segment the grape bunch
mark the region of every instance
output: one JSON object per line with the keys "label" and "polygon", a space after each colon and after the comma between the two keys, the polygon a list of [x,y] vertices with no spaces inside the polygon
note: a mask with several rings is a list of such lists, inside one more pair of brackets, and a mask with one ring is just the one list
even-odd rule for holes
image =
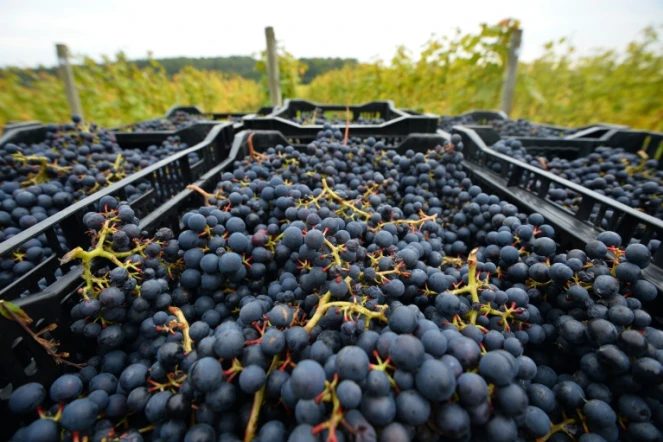
{"label": "grape bunch", "polygon": [[177,111],[172,117],[166,118],[159,118],[137,123],[129,127],[128,130],[132,132],[143,132],[166,131],[177,131],[191,126],[200,122],[210,121],[205,117],[181,111]]}
{"label": "grape bunch", "polygon": [[[528,152],[518,140],[502,140],[490,147],[496,151],[550,172],[560,177],[585,187],[638,210],[656,217],[663,217],[663,170],[660,170],[658,160],[650,159],[644,152],[630,153],[621,148],[599,147],[592,153],[587,156],[571,160],[557,157],[549,158],[536,157]],[[573,190],[556,187],[552,185],[548,195],[549,199],[573,211],[577,211],[581,197]],[[606,211],[602,226],[607,227],[607,221],[612,215],[612,211]],[[496,162],[489,165],[495,171],[500,173],[502,165]],[[593,216],[598,215],[598,207],[596,207]]]}
{"label": "grape bunch", "polygon": [[191,186],[205,204],[184,214],[180,234],[163,227],[152,235],[142,231],[130,206],[107,198],[83,220],[95,239],[90,250],[74,249],[63,260],[84,266],[81,299],[71,310],[71,330],[81,337],[82,351],[71,357],[84,368],[62,374],[49,386],[31,382],[12,391],[7,407],[22,424],[10,441],[142,441],[483,441],[659,441],[663,424],[663,335],[646,308],[658,296],[655,286],[640,276],[652,257],[643,244],[622,245],[618,234],[606,231],[582,249],[559,250],[553,229],[539,213],[526,214],[473,183],[461,165],[463,146],[458,136],[425,152],[396,153],[373,139],[350,139],[347,146],[331,131],[301,150],[279,145],[258,153],[249,137],[247,158],[235,162],[213,189]]}
{"label": "grape bunch", "polygon": [[[174,115],[168,118],[158,118],[137,123],[125,129],[122,131],[139,132],[178,131],[199,123],[205,123],[218,122],[221,120],[215,120],[212,116],[206,115],[192,114],[182,111],[176,111]],[[229,116],[228,121],[235,123],[241,122],[241,117],[235,116]]]}
{"label": "grape bunch", "polygon": [[[297,116],[290,118],[290,121],[303,125],[318,125],[341,126],[345,126],[347,123],[347,115],[343,112],[326,112],[319,108],[317,108],[311,112],[297,112]],[[356,119],[351,119],[349,124],[356,125],[376,125],[385,123],[385,119],[378,116],[377,112],[375,115],[361,115]]]}
{"label": "grape bunch", "polygon": [[[48,125],[44,141],[30,145],[8,143],[0,148],[0,243],[46,219],[91,194],[180,151],[189,147],[177,137],[170,137],[160,145],[149,146],[145,151],[134,149],[122,149],[109,131],[94,124],[85,125],[78,117],[74,117],[72,123],[61,125]],[[44,259],[52,254],[45,236],[41,235],[25,243],[11,256],[4,256],[0,263],[0,285],[5,286],[32,269]],[[152,185],[147,180],[124,187],[129,202],[133,201],[149,190]],[[69,249],[62,234],[58,231],[58,238],[64,251]],[[189,162],[199,161],[195,153],[189,156]]]}
{"label": "grape bunch", "polygon": [[503,137],[528,137],[551,138],[561,138],[569,136],[577,132],[575,129],[565,129],[563,128],[555,129],[531,122],[524,119],[520,118],[516,120],[492,120],[490,123],[493,128]]}
{"label": "grape bunch", "polygon": [[446,132],[451,133],[454,125],[469,125],[488,124],[502,137],[531,137],[554,138],[562,138],[578,132],[574,129],[555,129],[531,122],[527,120],[520,118],[516,120],[506,119],[508,120],[496,119],[482,122],[477,120],[470,116],[441,116],[439,124],[439,128]]}

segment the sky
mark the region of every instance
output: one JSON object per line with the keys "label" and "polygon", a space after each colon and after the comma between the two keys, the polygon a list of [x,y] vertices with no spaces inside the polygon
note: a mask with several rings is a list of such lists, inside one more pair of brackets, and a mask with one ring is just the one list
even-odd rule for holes
{"label": "sky", "polygon": [[663,24],[663,0],[490,0],[482,1],[444,0],[430,1],[410,0],[354,1],[220,0],[158,0],[0,0],[0,66],[32,67],[41,64],[48,66],[56,64],[55,43],[66,43],[73,54],[93,56],[112,55],[121,50],[131,58],[144,58],[150,50],[155,58],[182,56],[201,57],[258,54],[265,46],[264,27],[273,25],[278,41],[297,57],[347,57],[367,61],[377,58],[389,60],[401,44],[416,53],[432,35],[451,35],[456,27],[466,32],[478,32],[480,22],[495,23],[509,17],[521,20],[523,32],[521,59],[530,60],[541,54],[543,43],[566,36],[582,55],[600,47],[623,50],[627,43],[636,39],[643,27]]}

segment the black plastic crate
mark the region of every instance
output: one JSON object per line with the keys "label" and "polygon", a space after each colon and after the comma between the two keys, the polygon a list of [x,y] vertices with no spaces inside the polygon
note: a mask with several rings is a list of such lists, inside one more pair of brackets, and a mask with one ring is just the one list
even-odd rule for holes
{"label": "black plastic crate", "polygon": [[[457,126],[453,130],[463,138],[466,163],[483,182],[494,182],[518,206],[529,207],[542,213],[546,219],[564,234],[560,237],[571,244],[582,246],[594,239],[602,230],[603,220],[607,221],[608,229],[620,234],[624,243],[628,244],[631,239],[636,239],[646,246],[652,238],[663,239],[663,220],[654,217],[636,210],[578,184],[573,183],[546,171],[497,152],[489,148],[477,132],[469,127]],[[575,192],[580,198],[579,208],[574,212],[555,203],[547,198],[551,187],[561,188]],[[644,276],[663,293],[663,247],[659,247],[648,268],[642,272]],[[500,174],[490,169],[486,165],[500,163]],[[607,216],[608,211],[612,216]]]}
{"label": "black plastic crate", "polygon": [[[530,153],[548,158],[555,156],[567,159],[574,159],[587,156],[597,148],[602,146],[623,148],[627,151],[633,153],[644,150],[650,158],[663,159],[663,133],[643,131],[618,129],[605,129],[605,134],[598,138],[548,138],[526,137],[512,137],[511,139],[519,140],[524,148]],[[491,146],[501,139],[499,134],[490,126],[467,126],[479,136],[486,146]],[[659,169],[663,168],[663,161],[659,161]]]}
{"label": "black plastic crate", "polygon": [[[3,332],[0,336],[0,349],[4,357],[0,360],[0,412],[7,413],[6,400],[12,387],[35,381],[48,385],[67,368],[57,364],[25,332],[18,324],[0,318]],[[539,212],[556,228],[557,239],[564,247],[581,247],[598,232],[585,223],[563,213],[555,206],[527,190],[509,184],[505,178],[494,173],[479,165],[480,156],[475,154],[463,161],[464,170],[488,193],[494,193],[526,212]],[[81,286],[80,270],[76,267],[41,293],[27,298],[17,299],[16,303],[28,313],[37,323],[43,326],[54,323],[59,326],[49,334],[61,343],[59,350],[68,352],[75,357],[84,351],[82,340],[72,334],[68,327],[71,307],[78,301],[77,289]],[[279,144],[288,145],[288,139],[277,131],[243,131],[236,135],[227,156],[223,161],[203,174],[194,184],[210,192],[220,179],[223,172],[232,169],[234,161],[245,158],[248,153],[248,136],[253,135],[252,144],[257,152]],[[169,226],[179,232],[182,217],[188,208],[195,208],[203,202],[196,191],[184,188],[149,215],[141,220],[141,228],[152,232],[160,227]],[[410,149],[422,152],[444,143],[447,137],[441,134],[413,134],[404,138],[404,142],[392,148],[402,153]],[[460,128],[456,130],[464,137],[468,152],[482,148],[481,139],[468,128]],[[0,428],[0,436],[8,437],[13,431],[12,424]],[[305,149],[307,144],[297,144],[294,148]],[[505,161],[515,161],[506,156]]]}
{"label": "black plastic crate", "polygon": [[[46,235],[48,242],[54,253],[32,269],[8,286],[0,288],[0,299],[11,300],[16,299],[27,290],[32,294],[40,292],[39,281],[44,277],[49,285],[56,282],[55,271],[60,267],[59,260],[64,254],[57,236],[58,228],[61,229],[67,246],[71,249],[78,246],[87,249],[91,240],[86,234],[82,218],[104,195],[112,195],[126,201],[126,187],[149,182],[151,189],[130,204],[140,219],[153,212],[166,202],[228,157],[228,150],[232,142],[234,132],[232,124],[220,124],[214,126],[205,139],[191,147],[133,174],[114,184],[100,190],[28,229],[0,243],[0,256],[5,257],[10,255],[25,242],[42,234]],[[189,158],[190,153],[196,153],[200,159],[195,163],[190,165]],[[62,273],[66,273],[70,268],[65,266]]]}
{"label": "black plastic crate", "polygon": [[[648,154],[649,158],[654,158],[659,160],[659,169],[662,166],[661,161],[663,158],[663,133],[659,132],[614,128],[604,132],[601,136],[597,138],[601,145],[615,147],[623,147],[632,152],[643,150]],[[577,139],[583,140],[588,139],[588,137],[581,137]]]}
{"label": "black plastic crate", "polygon": [[[344,115],[348,109],[351,114],[349,129],[351,136],[372,136],[379,133],[384,136],[414,133],[434,133],[437,128],[437,117],[429,114],[421,114],[415,115],[407,113],[395,108],[392,101],[376,101],[358,105],[333,105],[313,103],[305,100],[286,100],[285,104],[266,117],[255,115],[249,115],[244,118],[244,128],[255,130],[275,130],[280,132],[288,138],[307,139],[314,139],[323,126],[319,124],[302,125],[291,120],[302,113],[325,112],[338,112]],[[361,117],[377,116],[385,121],[380,124],[356,124]],[[345,123],[333,125],[337,127],[345,127]]]}
{"label": "black plastic crate", "polygon": [[[628,126],[610,124],[608,123],[598,123],[574,128],[543,123],[529,122],[534,126],[541,129],[545,129],[553,133],[557,133],[559,136],[544,137],[554,139],[580,138],[597,139],[612,130],[623,130],[628,129]],[[521,138],[521,136],[502,135],[491,126],[491,122],[496,121],[508,122],[510,119],[503,111],[475,110],[455,116],[440,116],[440,122],[446,118],[452,118],[460,120],[452,125],[477,126],[485,126],[492,129],[498,137],[501,136],[505,138]],[[468,119],[463,122],[462,119]]]}

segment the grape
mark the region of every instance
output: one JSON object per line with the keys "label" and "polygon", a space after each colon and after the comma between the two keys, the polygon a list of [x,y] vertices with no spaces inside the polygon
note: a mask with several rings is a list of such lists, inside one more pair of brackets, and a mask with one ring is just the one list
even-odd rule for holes
{"label": "grape", "polygon": [[262,367],[255,365],[249,365],[242,370],[239,377],[239,386],[245,393],[252,394],[258,391],[266,383],[266,374]]}
{"label": "grape", "polygon": [[434,359],[430,359],[423,362],[416,374],[415,378],[416,388],[423,396],[432,401],[443,401],[452,396],[456,386],[456,381],[453,372],[443,363]]}
{"label": "grape", "polygon": [[299,397],[303,399],[313,399],[324,390],[325,375],[324,370],[317,362],[310,360],[304,360],[298,364],[292,372],[291,379],[291,384],[293,392]]}
{"label": "grape", "polygon": [[197,361],[191,369],[190,374],[194,387],[201,392],[211,391],[218,387],[222,381],[222,373],[223,371],[220,363],[216,360],[210,357],[206,357]]}
{"label": "grape", "polygon": [[585,400],[585,395],[583,390],[577,383],[570,381],[562,381],[557,384],[553,390],[559,402],[565,407],[572,409],[580,408],[583,404]]}
{"label": "grape", "polygon": [[[214,352],[219,358],[226,359],[231,359],[240,355],[244,345],[244,338],[241,332],[235,329],[228,329],[220,331],[214,343]],[[202,388],[204,391],[206,388]]]}
{"label": "grape", "polygon": [[133,364],[125,368],[121,375],[119,379],[119,383],[122,388],[126,391],[130,391],[134,389],[144,385],[147,379],[148,369],[145,365],[141,364]]}
{"label": "grape", "polygon": [[377,370],[372,370],[369,374],[367,378],[365,387],[369,393],[375,396],[383,396],[388,394],[390,390],[390,381],[388,377],[384,372]]}
{"label": "grape", "polygon": [[63,375],[55,380],[49,391],[49,396],[53,402],[68,402],[78,397],[82,392],[83,388],[83,384],[80,378],[74,375]]}
{"label": "grape", "polygon": [[453,438],[460,439],[466,436],[470,430],[470,418],[467,412],[460,406],[454,403],[448,403],[441,406],[437,411],[435,417],[436,426],[443,432]]}
{"label": "grape", "polygon": [[616,341],[618,337],[618,332],[614,323],[603,319],[593,319],[587,325],[587,334],[590,341],[594,344],[599,346],[612,343]]}
{"label": "grape", "polygon": [[360,410],[365,417],[372,425],[381,426],[385,426],[392,422],[396,415],[397,411],[396,403],[393,397],[389,396],[375,396],[363,395],[361,403]]}
{"label": "grape", "polygon": [[297,250],[303,243],[303,238],[301,230],[295,227],[288,227],[283,233],[283,239],[282,237],[283,244],[287,247],[292,250]]}
{"label": "grape", "polygon": [[60,424],[64,428],[70,431],[83,431],[87,430],[93,426],[99,412],[96,403],[88,399],[84,398],[82,399],[77,399],[65,406],[60,419]]}
{"label": "grape", "polygon": [[466,407],[473,407],[482,403],[488,399],[488,386],[483,378],[476,373],[462,373],[457,380],[457,392],[461,404]]}
{"label": "grape", "polygon": [[[236,398],[236,394],[235,387],[231,384],[227,383],[223,383],[216,389],[206,393],[205,398],[206,402],[211,408],[213,410],[217,412],[225,412],[229,410],[235,402]],[[244,382],[240,380],[240,387],[244,391],[245,388],[249,388],[245,385],[242,388],[242,384],[246,384],[248,383],[245,378]],[[252,389],[256,389],[255,385],[249,385]],[[256,382],[255,379],[248,379],[251,381]],[[168,400],[170,404],[172,398]]]}
{"label": "grape", "polygon": [[100,410],[104,409],[108,406],[109,400],[109,395],[103,390],[97,390],[88,394],[88,398],[96,404]]}
{"label": "grape", "polygon": [[511,354],[501,350],[496,350],[498,351],[489,352],[481,358],[479,365],[479,373],[490,382],[498,386],[504,386],[510,384],[517,372],[517,363]]}
{"label": "grape", "polygon": [[173,394],[169,391],[161,391],[163,392],[158,392],[152,396],[147,402],[144,410],[145,416],[150,422],[155,423],[160,421],[164,419],[167,415],[167,402]]}
{"label": "grape", "polygon": [[214,441],[216,437],[213,427],[204,423],[199,423],[190,427],[187,431],[184,437],[184,442]]}
{"label": "grape", "polygon": [[369,360],[367,355],[360,347],[352,346],[347,346],[340,350],[336,361],[339,378],[343,380],[349,380],[361,383],[366,377],[369,371]]}
{"label": "grape", "polygon": [[238,272],[242,265],[242,260],[239,254],[233,252],[229,252],[222,255],[219,260],[218,267],[220,272],[226,274],[232,274]]}
{"label": "grape", "polygon": [[48,419],[37,419],[26,428],[25,439],[32,441],[57,441],[59,436],[58,425],[55,421]]}
{"label": "grape", "polygon": [[424,347],[421,341],[410,335],[400,335],[395,338],[390,347],[389,354],[395,365],[398,367],[408,371],[412,371],[421,365],[424,360]]}
{"label": "grape", "polygon": [[286,341],[285,334],[278,330],[274,329],[268,329],[263,336],[261,343],[261,347],[264,353],[270,356],[276,355],[282,353],[286,346]]}
{"label": "grape", "polygon": [[619,412],[632,422],[644,422],[649,421],[651,414],[650,408],[642,397],[634,395],[627,395],[629,394],[621,396],[618,400],[618,406]]}
{"label": "grape", "polygon": [[415,390],[406,390],[397,395],[396,402],[396,406],[398,415],[401,420],[406,423],[414,426],[423,424],[428,420],[431,410],[429,402]]}
{"label": "grape", "polygon": [[389,323],[388,324],[392,331],[401,334],[401,333],[405,334],[413,332],[417,324],[414,312],[410,309],[404,306],[398,306],[392,313],[389,319]]}
{"label": "grape", "polygon": [[32,412],[42,403],[46,396],[46,392],[43,386],[38,383],[32,382],[19,387],[12,392],[8,402],[8,406],[12,413],[19,414],[26,414]]}
{"label": "grape", "polygon": [[356,383],[350,380],[345,380],[340,382],[336,390],[337,395],[340,402],[343,407],[350,409],[358,407],[361,401],[362,394],[361,389]]}
{"label": "grape", "polygon": [[551,424],[549,417],[543,410],[534,406],[528,406],[525,412],[525,417],[524,428],[531,437],[543,437],[549,433]]}
{"label": "grape", "polygon": [[508,416],[515,416],[525,411],[528,405],[528,397],[524,390],[519,386],[515,384],[509,384],[498,389],[496,395],[497,405],[502,413]]}

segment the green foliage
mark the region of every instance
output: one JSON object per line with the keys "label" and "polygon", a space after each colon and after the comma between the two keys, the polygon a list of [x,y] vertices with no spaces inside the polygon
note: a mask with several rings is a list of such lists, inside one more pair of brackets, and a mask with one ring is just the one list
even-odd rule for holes
{"label": "green foliage", "polygon": [[[399,47],[389,65],[382,62],[358,63],[352,59],[297,59],[283,48],[279,47],[279,66],[283,98],[300,96],[317,102],[342,104],[391,99],[400,107],[452,116],[473,109],[495,109],[499,106],[505,62],[511,34],[520,24],[514,20],[505,20],[494,26],[482,25],[478,33],[465,35],[458,31],[451,37],[431,38],[417,56]],[[642,129],[663,130],[663,106],[659,97],[663,86],[663,50],[659,33],[653,28],[646,28],[639,39],[629,44],[624,53],[601,49],[588,56],[578,57],[564,39],[546,45],[544,54],[532,62],[520,63],[512,117],[559,125],[578,126],[599,122],[623,124]],[[235,57],[200,59],[177,58],[162,62],[150,59],[130,63],[122,53],[99,64],[87,58],[73,68],[86,119],[108,126],[143,120],[161,115],[174,104],[194,104],[207,111],[226,112],[251,112],[269,102],[264,51],[259,60],[249,57]],[[9,68],[0,71],[0,126],[11,120],[65,121],[70,117],[62,84],[55,73],[43,68],[34,70]],[[260,81],[222,72],[216,69],[225,69]],[[249,73],[248,61],[253,64]]]}
{"label": "green foliage", "polygon": [[[230,56],[228,57],[203,57],[199,58],[183,57],[165,58],[157,59],[158,63],[164,67],[168,75],[172,76],[176,74],[186,67],[189,66],[199,70],[218,71],[228,74],[233,74],[256,81],[260,81],[260,74],[255,69],[256,60],[250,56]],[[139,68],[147,67],[151,62],[151,59],[142,59],[134,61]]]}
{"label": "green foliage", "polygon": [[[99,64],[88,58],[83,59],[82,64],[73,66],[74,75],[86,119],[111,127],[155,117],[162,115],[174,104],[195,104],[206,110],[221,112],[253,112],[260,106],[263,100],[259,83],[238,76],[186,67],[171,78],[163,66],[153,60],[146,66],[141,68],[126,59],[120,52],[115,59],[105,58],[104,63]],[[55,121],[68,121],[69,110],[61,81],[56,75],[28,70],[9,69],[0,73],[0,124],[4,125],[7,121],[36,120],[48,122]]]}
{"label": "green foliage", "polygon": [[[403,47],[398,48],[389,66],[380,61],[344,68],[321,75],[309,85],[309,98],[317,102],[344,103],[359,103],[374,100],[393,99],[398,106],[419,110],[456,114],[471,108],[496,107],[499,100],[503,72],[511,31],[519,26],[517,21],[507,20],[496,26],[483,26],[477,35],[462,35],[458,29],[454,36],[429,40],[417,60]],[[486,103],[496,103],[490,106]]]}
{"label": "green foliage", "polygon": [[299,61],[308,67],[301,79],[302,84],[306,85],[310,83],[318,76],[326,72],[337,69],[341,69],[345,66],[355,66],[359,63],[356,59],[350,58],[351,59],[343,58],[300,58]]}
{"label": "green foliage", "polygon": [[[660,96],[663,85],[663,51],[659,34],[652,27],[642,31],[642,38],[629,44],[625,53],[621,54],[611,50],[600,50],[590,56],[573,57],[573,48],[562,39],[546,45],[544,55],[529,63],[520,63],[512,118],[524,118],[538,122],[574,126],[603,122],[623,124],[642,129],[663,130],[663,107]],[[398,49],[389,66],[379,61],[343,68],[320,75],[306,88],[306,98],[324,103],[358,103],[381,99],[392,99],[400,107],[446,115],[452,115],[475,109],[495,109],[499,107],[504,68],[511,31],[519,24],[511,19],[493,27],[483,26],[478,34],[462,35],[459,30],[453,37],[431,39],[416,60],[403,48]]]}

